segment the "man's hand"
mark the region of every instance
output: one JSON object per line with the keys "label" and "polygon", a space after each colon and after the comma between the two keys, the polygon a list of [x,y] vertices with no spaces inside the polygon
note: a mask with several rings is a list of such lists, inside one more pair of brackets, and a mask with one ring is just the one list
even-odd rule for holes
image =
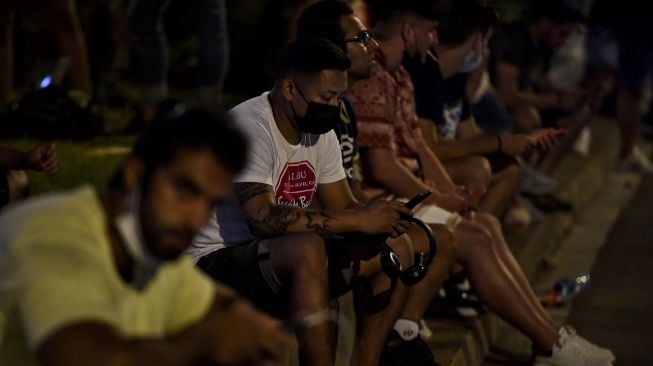
{"label": "man's hand", "polygon": [[510,135],[504,134],[499,136],[502,142],[501,147],[502,152],[511,155],[516,156],[520,156],[525,153],[528,149],[534,145],[536,141],[532,136],[524,134],[514,134]]}
{"label": "man's hand", "polygon": [[207,352],[213,362],[220,364],[259,364],[264,361],[280,361],[288,350],[295,345],[295,337],[283,329],[280,322],[253,308],[248,302],[241,300],[234,300],[234,303],[224,308],[214,307],[202,322],[202,328],[205,332],[205,337],[198,340],[205,342]]}
{"label": "man's hand", "polygon": [[58,162],[56,154],[56,148],[54,143],[40,144],[27,153],[27,162],[28,168],[37,171],[45,172],[51,174],[55,173],[58,168]]}
{"label": "man's hand", "polygon": [[532,132],[527,135],[533,140],[533,147],[536,147],[541,150],[548,150],[555,146],[558,138],[562,136],[566,133],[565,129],[546,128],[548,129],[539,129]]}
{"label": "man's hand", "polygon": [[365,207],[360,210],[361,217],[360,218],[361,227],[360,231],[369,234],[383,234],[395,238],[406,232],[410,226],[409,222],[402,219],[401,215],[411,215],[411,210],[407,208],[401,202],[393,201],[375,200],[368,203]]}
{"label": "man's hand", "polygon": [[433,191],[433,193],[427,200],[428,203],[433,204],[448,211],[453,212],[459,212],[469,205],[465,197],[459,193],[454,191],[446,192]]}

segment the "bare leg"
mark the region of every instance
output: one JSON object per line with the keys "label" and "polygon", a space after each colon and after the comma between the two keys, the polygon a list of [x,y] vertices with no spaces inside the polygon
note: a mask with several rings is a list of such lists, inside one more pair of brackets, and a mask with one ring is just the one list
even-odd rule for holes
{"label": "bare leg", "polygon": [[492,176],[491,167],[487,159],[481,156],[472,156],[470,157],[452,160],[445,162],[444,165],[452,180],[457,184],[466,186],[470,192],[486,188],[491,184]]}
{"label": "bare leg", "polygon": [[9,193],[9,198],[8,203],[16,202],[17,201],[29,197],[29,182],[27,174],[23,171],[11,171],[7,174]]}
{"label": "bare leg", "polygon": [[[298,233],[272,239],[270,243],[270,259],[274,273],[282,284],[289,284],[290,292],[290,298],[289,302],[291,313],[295,318],[300,318],[328,308],[328,261],[324,243],[320,237],[311,233]],[[308,328],[298,338],[301,365],[332,366],[329,328],[329,324],[325,322]]]}
{"label": "bare leg", "polygon": [[[454,262],[456,253],[456,243],[451,231],[444,226],[440,225],[431,225],[437,241],[437,254],[429,269],[428,274],[417,284],[408,289],[408,295],[405,304],[401,313],[401,318],[412,320],[418,322],[422,317],[431,302],[444,282]],[[426,235],[420,230],[415,231],[411,229],[408,233],[413,239],[414,246],[416,251],[428,252],[428,247]]]}
{"label": "bare leg", "polygon": [[[367,279],[367,288],[362,292],[355,293],[357,302],[358,327],[356,348],[352,360],[352,365],[377,365],[380,360],[380,355],[387,338],[404,304],[406,297],[406,289],[399,279],[390,279],[381,269],[379,257],[375,257],[369,260],[361,262],[359,275]],[[409,237],[405,235],[399,238],[388,241],[393,250],[399,257],[404,266],[410,265],[412,261],[412,246]]]}
{"label": "bare leg", "polygon": [[513,128],[516,133],[528,133],[533,131],[541,127],[542,125],[541,117],[539,111],[533,107],[528,106],[521,108],[514,109],[511,111],[511,115],[513,126]]}
{"label": "bare leg", "polygon": [[47,0],[48,12],[49,18],[52,22],[53,28],[58,46],[60,56],[66,56],[71,57],[70,72],[69,74],[71,86],[84,92],[90,96],[92,93],[92,86],[85,39],[78,18],[76,5],[74,0]]}
{"label": "bare leg", "polygon": [[476,216],[476,221],[490,232],[493,238],[494,247],[499,256],[506,267],[529,300],[530,306],[538,312],[542,318],[546,320],[552,327],[557,329],[559,327],[547,311],[541,305],[520,265],[513,255],[505,240],[499,221],[494,217],[488,214],[480,214]]}
{"label": "bare leg", "polygon": [[542,349],[550,349],[558,337],[558,329],[550,326],[549,322],[541,316],[538,309],[532,306],[529,299],[501,259],[495,248],[492,235],[488,230],[473,222],[465,220],[458,225],[454,234],[459,243],[458,248],[459,258],[465,266],[470,280],[480,299],[491,309],[503,319],[529,337]]}
{"label": "bare leg", "polygon": [[509,204],[511,199],[517,190],[520,180],[520,166],[513,164],[500,172],[493,177],[493,181],[484,197],[483,198],[480,207],[483,212],[487,212],[495,216],[500,217],[505,211]]}

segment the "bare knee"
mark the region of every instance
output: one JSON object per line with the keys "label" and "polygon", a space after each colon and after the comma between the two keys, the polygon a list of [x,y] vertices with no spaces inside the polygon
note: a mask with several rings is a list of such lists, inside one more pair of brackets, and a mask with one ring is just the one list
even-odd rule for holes
{"label": "bare knee", "polygon": [[529,132],[541,127],[542,124],[541,117],[538,110],[533,107],[527,106],[528,107],[518,108],[513,110],[512,115],[513,124],[516,132]]}
{"label": "bare knee", "polygon": [[480,156],[476,156],[469,159],[469,164],[470,174],[471,178],[476,185],[475,189],[483,188],[488,187],[490,183],[492,178],[492,171],[491,166],[489,162],[485,157]]}
{"label": "bare knee", "polygon": [[431,225],[436,239],[436,255],[440,257],[444,257],[449,258],[453,260],[457,255],[457,241],[450,229],[443,225]]}
{"label": "bare knee", "polygon": [[467,262],[472,260],[486,258],[494,254],[492,234],[480,224],[468,221],[465,221],[458,225],[454,234],[459,243],[458,250],[458,258]]}
{"label": "bare knee", "polygon": [[7,179],[9,191],[9,203],[14,202],[26,198],[29,194],[30,189],[28,175],[23,171],[12,171],[7,174]]}
{"label": "bare knee", "polygon": [[489,230],[501,231],[501,224],[499,220],[493,215],[488,213],[478,213],[475,218],[475,221],[479,223],[480,225]]}
{"label": "bare knee", "polygon": [[273,239],[270,246],[270,255],[273,266],[278,275],[296,275],[300,273],[326,273],[328,266],[328,258],[326,252],[325,244],[321,237],[313,233],[306,232],[304,233],[296,233]]}
{"label": "bare knee", "polygon": [[409,266],[413,264],[413,255],[414,251],[413,244],[414,242],[412,238],[407,235],[403,235],[395,239],[388,240],[387,243],[392,249],[394,253],[398,256],[403,267]]}

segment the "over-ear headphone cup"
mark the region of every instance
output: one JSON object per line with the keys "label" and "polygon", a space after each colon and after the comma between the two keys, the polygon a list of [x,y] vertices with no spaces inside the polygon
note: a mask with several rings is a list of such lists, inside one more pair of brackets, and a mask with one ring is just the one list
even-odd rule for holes
{"label": "over-ear headphone cup", "polygon": [[428,271],[428,268],[421,264],[416,264],[404,270],[400,278],[402,282],[405,286],[411,286],[416,284],[420,282],[426,275]]}
{"label": "over-ear headphone cup", "polygon": [[381,251],[380,256],[380,260],[382,269],[387,276],[392,279],[400,277],[402,275],[403,269],[399,260],[398,256],[389,248],[388,248]]}

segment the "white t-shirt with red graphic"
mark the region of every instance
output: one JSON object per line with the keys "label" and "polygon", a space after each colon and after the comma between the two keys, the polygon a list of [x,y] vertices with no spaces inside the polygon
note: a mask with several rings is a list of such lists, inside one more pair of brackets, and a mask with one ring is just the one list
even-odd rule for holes
{"label": "white t-shirt with red graphic", "polygon": [[[243,102],[228,112],[249,139],[250,147],[247,163],[242,172],[233,181],[237,183],[242,182],[262,183],[272,186],[277,203],[299,207],[308,208],[314,198],[318,185],[335,182],[346,178],[343,167],[339,144],[336,136],[333,131],[323,135],[302,134],[300,143],[292,146],[283,136],[276,125],[267,92],[262,95]],[[225,203],[218,206],[205,226],[196,237],[189,252],[196,260],[205,255],[228,246],[243,244],[255,239],[248,227],[245,217],[233,195]]]}

